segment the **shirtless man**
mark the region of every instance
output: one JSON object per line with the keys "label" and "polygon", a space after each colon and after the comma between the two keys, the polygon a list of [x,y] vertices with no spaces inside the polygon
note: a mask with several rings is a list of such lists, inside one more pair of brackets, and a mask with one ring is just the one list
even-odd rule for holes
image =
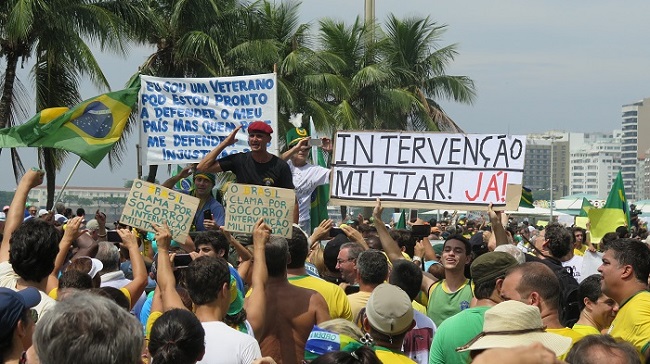
{"label": "shirtless man", "polygon": [[306,341],[314,325],[330,319],[327,303],[323,297],[315,291],[295,286],[287,281],[288,245],[286,239],[278,236],[272,236],[266,246],[265,253],[269,277],[266,288],[266,310],[265,321],[260,336],[260,346],[263,356],[270,356],[279,364],[287,364],[300,363],[304,356],[304,349]]}

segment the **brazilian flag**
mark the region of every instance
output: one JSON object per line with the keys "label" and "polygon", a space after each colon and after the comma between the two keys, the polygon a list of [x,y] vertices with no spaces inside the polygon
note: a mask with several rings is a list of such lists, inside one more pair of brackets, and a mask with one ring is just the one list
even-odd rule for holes
{"label": "brazilian flag", "polygon": [[44,109],[22,125],[11,128],[0,130],[0,147],[46,147],[65,150],[74,153],[95,169],[120,138],[133,107],[137,103],[139,88],[139,77],[132,82],[129,88],[119,91],[103,94],[84,101],[70,109],[63,107]]}

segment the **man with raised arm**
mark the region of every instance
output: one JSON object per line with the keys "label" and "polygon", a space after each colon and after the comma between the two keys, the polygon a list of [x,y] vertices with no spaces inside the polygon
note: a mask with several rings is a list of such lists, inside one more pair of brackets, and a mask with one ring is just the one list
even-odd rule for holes
{"label": "man with raised arm", "polygon": [[[186,287],[195,306],[195,313],[205,331],[205,340],[206,344],[205,353],[200,363],[248,364],[261,356],[259,345],[255,339],[228,326],[223,321],[230,303],[230,273],[227,262],[222,258],[216,258],[208,256],[202,256],[191,262],[185,270],[185,279]],[[159,288],[162,296],[163,306],[165,311],[176,308],[187,309],[183,303],[176,289],[176,283],[169,255],[171,239],[171,233],[166,225],[161,226],[153,225],[156,232],[156,240],[158,244],[158,265],[157,272]],[[255,227],[254,234],[258,235],[263,222],[259,221]],[[262,259],[259,263],[263,264],[263,256],[258,253],[257,257]],[[264,292],[262,288],[258,290]]]}
{"label": "man with raised arm", "polygon": [[59,248],[59,236],[54,226],[50,223],[40,219],[31,219],[23,223],[23,211],[29,191],[43,182],[44,172],[39,170],[32,169],[27,171],[18,184],[10,208],[7,213],[3,238],[0,248],[0,287],[4,287],[19,291],[29,287],[34,287],[38,289],[41,296],[41,301],[35,308],[40,317],[55,305],[55,300],[48,296],[46,291],[48,279],[55,267],[55,261]]}
{"label": "man with raised arm", "polygon": [[[299,206],[299,224],[302,229],[308,233],[311,233],[310,209],[311,205],[311,196],[318,186],[329,184],[330,169],[321,166],[308,163],[311,148],[309,144],[310,137],[306,129],[302,128],[293,128],[287,132],[286,137],[288,150],[282,154],[282,159],[288,162],[292,174],[296,192],[296,196]],[[328,153],[332,152],[331,140],[328,138],[322,138],[322,150]]]}
{"label": "man with raised arm", "polygon": [[248,143],[251,151],[232,154],[222,158],[216,159],[227,147],[237,142],[236,135],[242,126],[238,127],[215,148],[205,156],[197,166],[197,171],[215,173],[225,171],[232,171],[236,176],[237,183],[294,189],[291,171],[287,163],[281,159],[267,151],[267,144],[270,143],[273,130],[271,126],[262,121],[255,121],[248,126]]}
{"label": "man with raised arm", "polygon": [[[213,196],[212,191],[216,183],[216,176],[211,173],[206,173],[196,172],[193,176],[193,187],[188,191],[181,191],[192,196],[199,198],[199,205],[195,214],[192,225],[195,231],[218,230],[225,222],[225,211],[223,206]],[[192,175],[194,166],[191,165],[186,167],[177,174],[171,177],[162,184],[162,186],[172,189],[179,181]],[[207,211],[210,211],[211,218],[206,218]]]}
{"label": "man with raised arm", "polygon": [[[470,263],[471,246],[468,240],[460,235],[452,235],[444,242],[441,263],[445,270],[445,279],[437,282],[427,276],[423,277],[422,290],[426,293],[428,298],[427,314],[438,327],[446,319],[469,307],[473,297],[470,281],[464,274],[466,265]],[[391,237],[381,218],[383,210],[381,202],[378,198],[373,213],[374,223],[384,250],[391,261],[404,259],[397,244]]]}

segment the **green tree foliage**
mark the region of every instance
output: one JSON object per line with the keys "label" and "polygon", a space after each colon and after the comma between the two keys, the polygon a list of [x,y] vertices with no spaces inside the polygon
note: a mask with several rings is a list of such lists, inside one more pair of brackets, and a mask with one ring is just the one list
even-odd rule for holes
{"label": "green tree foliage", "polygon": [[[131,38],[134,24],[142,24],[147,19],[138,2],[126,0],[93,1],[89,0],[5,0],[0,3],[0,56],[6,61],[0,101],[0,128],[13,126],[16,118],[16,70],[19,64],[32,56],[36,62],[31,72],[35,82],[36,111],[49,107],[72,106],[80,101],[79,84],[82,77],[87,77],[98,87],[107,89],[109,85],[94,55],[90,49],[90,44],[97,44],[104,50],[123,53],[126,42]],[[39,151],[39,163],[46,172],[48,195],[47,208],[53,205],[56,174],[68,154],[60,150],[44,149]],[[12,161],[16,182],[24,171],[21,160],[16,151],[12,150]]]}

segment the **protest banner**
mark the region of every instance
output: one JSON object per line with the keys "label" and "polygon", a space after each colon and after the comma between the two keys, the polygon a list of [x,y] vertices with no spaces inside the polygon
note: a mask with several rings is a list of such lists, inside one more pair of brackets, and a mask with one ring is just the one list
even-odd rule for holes
{"label": "protest banner", "polygon": [[231,232],[252,233],[255,224],[261,217],[272,229],[272,234],[291,238],[292,234],[293,215],[295,200],[295,190],[254,185],[232,183],[228,187],[225,199],[226,203],[225,229]]}
{"label": "protest banner", "polygon": [[604,254],[599,252],[584,251],[583,262],[581,273],[583,279],[591,275],[596,274],[600,274],[597,269],[602,265],[602,258]]}
{"label": "protest banner", "polygon": [[[161,78],[149,76],[142,76],[139,104],[141,158],[149,165],[197,163],[231,133],[238,126],[242,126],[235,144],[223,151],[219,158],[238,152],[247,152],[249,148],[247,142],[247,126],[254,121],[263,121],[269,124],[277,131],[277,85],[275,73],[234,77],[206,78]],[[278,138],[273,138],[268,148],[270,153],[278,154]]]}
{"label": "protest banner", "polygon": [[119,222],[137,228],[149,231],[154,231],[151,224],[155,223],[160,225],[167,223],[174,240],[184,242],[192,225],[199,203],[198,198],[151,183],[137,179],[133,183]]}
{"label": "protest banner", "polygon": [[482,209],[491,203],[498,209],[517,210],[520,201],[526,143],[526,136],[489,135],[386,131],[341,131],[336,133],[330,187],[332,205],[374,206],[376,199],[381,199],[383,207],[440,208],[473,210]]}

